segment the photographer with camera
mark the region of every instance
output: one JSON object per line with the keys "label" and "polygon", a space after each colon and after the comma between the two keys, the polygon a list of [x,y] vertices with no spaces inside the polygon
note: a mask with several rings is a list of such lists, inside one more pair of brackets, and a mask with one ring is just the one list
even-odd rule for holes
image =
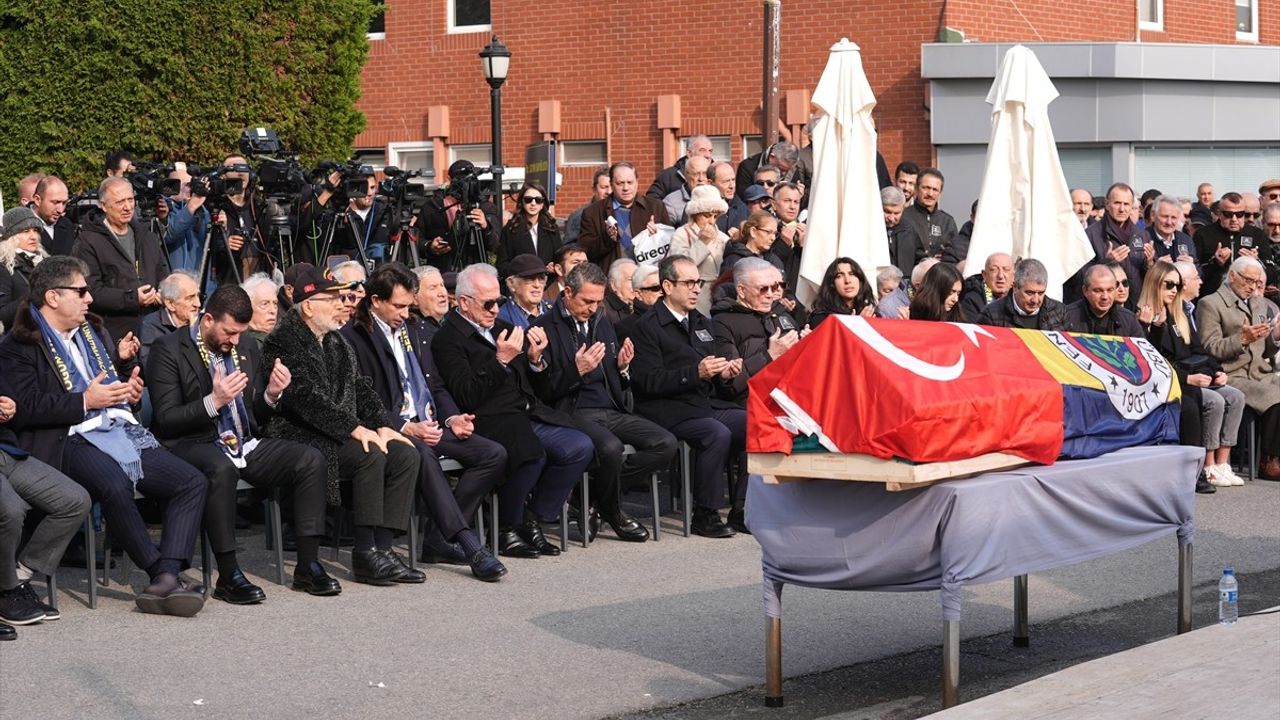
{"label": "photographer with camera", "polygon": [[[264,216],[252,192],[251,169],[242,155],[230,155],[223,159],[220,176],[224,183],[222,192],[218,192],[216,179],[210,183],[208,202],[214,223],[222,228],[222,238],[215,237],[210,253],[218,284],[238,284],[241,280],[258,272],[271,272],[274,267],[262,241],[263,233],[258,220]],[[193,193],[204,190],[193,187]]]}
{"label": "photographer with camera", "polygon": [[[205,239],[211,218],[208,210],[204,207],[207,197],[193,192],[192,177],[185,163],[174,163],[174,169],[169,175],[170,181],[177,184],[177,193],[164,201],[168,204],[167,229],[164,239],[172,271],[183,270],[200,273]],[[214,286],[211,280],[205,284],[206,292],[211,292]]]}
{"label": "photographer with camera", "polygon": [[467,160],[456,160],[448,169],[448,185],[438,189],[426,202],[418,219],[417,227],[420,234],[422,251],[427,263],[444,271],[457,270],[474,263],[488,263],[487,254],[498,247],[501,211],[492,203],[481,199],[481,189],[474,164]]}
{"label": "photographer with camera", "polygon": [[322,265],[329,256],[343,255],[361,263],[370,273],[375,265],[389,260],[394,221],[390,205],[377,197],[379,186],[372,167],[349,162],[330,172],[314,197],[302,199],[299,210],[300,242],[295,250],[295,259]]}

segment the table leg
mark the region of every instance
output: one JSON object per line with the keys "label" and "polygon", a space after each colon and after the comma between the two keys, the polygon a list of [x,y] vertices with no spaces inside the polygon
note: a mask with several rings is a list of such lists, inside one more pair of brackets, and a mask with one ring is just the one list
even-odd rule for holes
{"label": "table leg", "polygon": [[1179,544],[1178,606],[1178,622],[1177,631],[1179,635],[1192,630],[1192,589],[1193,547],[1191,543]]}
{"label": "table leg", "polygon": [[784,703],[782,688],[782,649],[781,618],[768,617],[766,631],[766,669],[767,691],[765,699],[765,705],[772,708],[783,707]]}
{"label": "table leg", "polygon": [[1013,646],[1018,647],[1029,647],[1028,596],[1028,576],[1024,574],[1014,577],[1014,615]]}
{"label": "table leg", "polygon": [[959,634],[960,624],[958,620],[944,620],[943,667],[943,708],[949,708],[955,706],[958,702],[959,667],[960,659],[959,653],[960,639]]}

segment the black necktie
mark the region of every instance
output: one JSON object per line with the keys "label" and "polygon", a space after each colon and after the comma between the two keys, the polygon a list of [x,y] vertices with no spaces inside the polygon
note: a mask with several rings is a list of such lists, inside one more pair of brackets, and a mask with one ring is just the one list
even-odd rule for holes
{"label": "black necktie", "polygon": [[679,323],[686,336],[689,332],[689,322],[687,317],[680,319]]}
{"label": "black necktie", "polygon": [[578,323],[578,333],[580,342],[585,345],[588,344],[589,336],[588,326],[587,323]]}

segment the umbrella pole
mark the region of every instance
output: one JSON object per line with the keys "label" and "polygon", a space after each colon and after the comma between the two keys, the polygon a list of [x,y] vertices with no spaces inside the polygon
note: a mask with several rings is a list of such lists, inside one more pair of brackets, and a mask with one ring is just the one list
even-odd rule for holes
{"label": "umbrella pole", "polygon": [[764,20],[763,75],[762,128],[763,144],[767,149],[778,141],[778,126],[780,114],[779,102],[780,52],[780,28],[781,0],[764,0]]}

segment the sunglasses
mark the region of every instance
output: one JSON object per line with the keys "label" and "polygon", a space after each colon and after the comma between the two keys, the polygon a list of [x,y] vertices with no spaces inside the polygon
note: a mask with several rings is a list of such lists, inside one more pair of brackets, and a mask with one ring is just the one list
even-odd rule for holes
{"label": "sunglasses", "polygon": [[773,187],[777,185],[779,181],[773,180],[762,180],[758,183],[765,187]]}
{"label": "sunglasses", "polygon": [[1251,214],[1244,211],[1229,211],[1223,210],[1219,213],[1222,218],[1246,218]]}
{"label": "sunglasses", "polygon": [[353,292],[349,293],[340,293],[338,296],[341,302],[348,304],[355,304],[358,300],[358,295]]}
{"label": "sunglasses", "polygon": [[1249,220],[1257,220],[1261,216],[1261,212],[1246,212],[1244,215],[1245,218]]}
{"label": "sunglasses", "polygon": [[498,306],[500,299],[496,298],[488,300],[482,301],[472,296],[466,295],[460,296],[478,304],[480,304],[485,311],[493,311]]}
{"label": "sunglasses", "polygon": [[1127,278],[1122,280],[1118,280],[1118,284],[1120,287],[1129,288],[1130,286],[1130,282]]}
{"label": "sunglasses", "polygon": [[85,285],[86,286],[55,286],[50,289],[59,290],[66,290],[76,292],[79,297],[83,298],[90,290],[89,286]]}
{"label": "sunglasses", "polygon": [[1182,290],[1184,283],[1165,280],[1162,283],[1164,290]]}
{"label": "sunglasses", "polygon": [[640,292],[661,292],[661,285],[652,285],[643,287],[636,289]]}
{"label": "sunglasses", "polygon": [[545,204],[546,201],[545,198],[536,196],[525,196],[522,200],[523,204],[529,205],[538,204]]}
{"label": "sunglasses", "polygon": [[780,293],[784,290],[784,285],[781,281],[773,284],[759,286],[755,289],[759,292],[763,293],[765,292]]}

